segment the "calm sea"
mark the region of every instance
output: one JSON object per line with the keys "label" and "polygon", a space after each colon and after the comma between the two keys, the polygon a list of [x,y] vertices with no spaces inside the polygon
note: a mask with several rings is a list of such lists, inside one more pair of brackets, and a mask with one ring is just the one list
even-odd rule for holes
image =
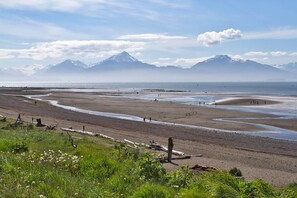
{"label": "calm sea", "polygon": [[161,83],[63,83],[51,82],[47,83],[27,82],[13,82],[9,83],[5,82],[0,84],[0,86],[13,87],[45,87],[66,88],[103,89],[159,89],[176,90],[198,92],[209,92],[224,93],[228,92],[235,93],[241,92],[242,93],[258,94],[265,95],[282,95],[297,96],[297,82],[237,82],[239,83],[231,82],[193,82],[191,83],[187,82],[183,83],[179,82]]}

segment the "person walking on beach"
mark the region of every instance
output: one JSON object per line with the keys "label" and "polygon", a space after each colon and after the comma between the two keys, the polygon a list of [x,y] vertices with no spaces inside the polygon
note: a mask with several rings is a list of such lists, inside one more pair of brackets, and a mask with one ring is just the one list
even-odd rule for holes
{"label": "person walking on beach", "polygon": [[144,123],[145,122],[145,118],[143,118]]}
{"label": "person walking on beach", "polygon": [[150,123],[151,121],[151,116],[149,119]]}

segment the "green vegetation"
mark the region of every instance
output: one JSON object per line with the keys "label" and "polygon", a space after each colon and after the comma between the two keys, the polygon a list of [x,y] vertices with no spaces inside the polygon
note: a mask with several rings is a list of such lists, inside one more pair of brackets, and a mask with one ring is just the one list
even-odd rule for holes
{"label": "green vegetation", "polygon": [[25,124],[21,127],[12,128],[11,121],[5,119],[0,122],[0,197],[124,197],[146,198],[153,197],[159,198],[174,197],[216,197],[220,198],[225,197],[231,198],[236,197],[297,197],[297,184],[293,184],[281,189],[276,189],[262,180],[256,179],[250,182],[245,181],[243,177],[239,177],[240,169],[233,169],[229,172],[225,171],[217,171],[194,174],[186,165],[168,174],[161,164],[153,158],[153,154],[129,148],[124,145],[114,144],[96,137],[85,136],[78,134],[72,134],[78,148],[72,147],[67,134],[57,131],[48,131]]}

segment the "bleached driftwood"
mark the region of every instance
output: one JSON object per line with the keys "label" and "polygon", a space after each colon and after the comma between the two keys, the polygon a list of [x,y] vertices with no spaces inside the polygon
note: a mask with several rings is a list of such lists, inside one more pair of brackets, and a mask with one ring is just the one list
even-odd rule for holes
{"label": "bleached driftwood", "polygon": [[133,142],[129,140],[125,139],[124,138],[124,142],[128,144],[129,145],[130,145],[135,148],[138,148],[138,146]]}
{"label": "bleached driftwood", "polygon": [[[69,128],[63,128],[62,126],[61,130],[63,131],[80,133],[81,134],[85,134],[93,136],[98,136],[118,143],[123,143],[131,146],[128,147],[135,148],[140,147],[144,147],[149,149],[158,150],[166,152],[168,152],[168,148],[153,141],[152,141],[150,145],[143,143],[139,143],[124,139],[124,141],[118,140],[112,137],[99,133],[90,132],[90,131],[77,130]],[[175,155],[179,156],[183,156],[184,154],[183,152],[174,150],[171,152]]]}
{"label": "bleached driftwood", "polygon": [[[160,144],[156,142],[152,141],[151,142],[150,147],[155,150],[159,150],[161,151],[168,152],[168,148],[167,147]],[[184,154],[184,153],[180,151],[172,150],[172,154],[180,156],[183,156]]]}
{"label": "bleached driftwood", "polygon": [[100,133],[96,133],[88,131],[78,130],[66,128],[64,128],[62,126],[61,130],[70,132],[74,132],[78,133],[85,134],[93,136],[100,136],[100,137],[108,139],[112,141],[116,141],[114,138]]}

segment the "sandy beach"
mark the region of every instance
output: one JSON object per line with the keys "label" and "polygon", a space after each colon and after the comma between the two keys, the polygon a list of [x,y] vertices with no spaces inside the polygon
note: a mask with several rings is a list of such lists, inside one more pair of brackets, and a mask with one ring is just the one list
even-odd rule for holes
{"label": "sandy beach", "polygon": [[[60,127],[67,127],[80,128],[84,125],[89,131],[100,132],[119,139],[128,139],[134,141],[148,143],[151,139],[166,145],[167,137],[173,137],[175,142],[175,149],[180,150],[189,155],[195,155],[202,154],[202,157],[194,157],[189,160],[176,161],[175,163],[180,164],[187,163],[191,166],[197,164],[201,164],[218,168],[227,169],[234,167],[240,168],[247,179],[251,179],[256,177],[261,178],[271,183],[276,186],[281,186],[293,182],[297,182],[297,142],[252,136],[242,134],[217,132],[216,130],[207,130],[175,126],[160,125],[148,122],[141,122],[91,115],[67,110],[53,106],[45,102],[39,101],[35,104],[33,100],[20,96],[20,95],[36,93],[36,91],[29,91],[25,92],[20,89],[0,89],[0,114],[14,119],[20,112],[25,120],[31,121],[32,117],[36,118],[39,117],[47,124],[54,124],[58,123]],[[231,118],[244,118],[248,117],[259,118],[265,118],[269,117],[275,119],[259,119],[252,122],[263,123],[278,126],[289,129],[296,130],[296,119],[280,120],[274,115],[259,113],[244,112],[203,106],[199,106],[179,104],[171,102],[149,101],[127,98],[115,97],[115,94],[97,93],[84,93],[60,91],[51,93],[53,94],[43,99],[58,100],[60,104],[97,111],[119,113],[139,116],[161,121],[175,123],[196,125],[218,129],[245,131],[261,131],[266,130],[261,127],[249,124],[224,122],[214,120],[220,118],[226,119]],[[177,167],[170,164],[165,164],[165,167],[170,170]],[[266,101],[268,105],[276,101]],[[239,101],[241,102],[248,103],[248,101]]]}

